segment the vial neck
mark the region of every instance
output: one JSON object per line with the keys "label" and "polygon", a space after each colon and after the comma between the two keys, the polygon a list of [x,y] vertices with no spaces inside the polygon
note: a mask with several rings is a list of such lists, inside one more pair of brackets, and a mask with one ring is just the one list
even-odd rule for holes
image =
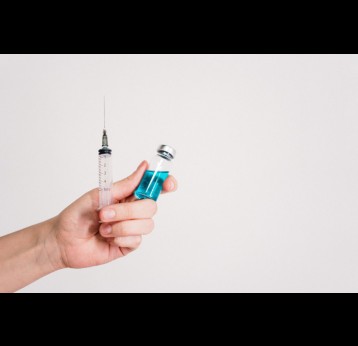
{"label": "vial neck", "polygon": [[170,160],[171,162],[173,158],[169,153],[165,152],[157,152],[157,155],[162,158],[170,162]]}

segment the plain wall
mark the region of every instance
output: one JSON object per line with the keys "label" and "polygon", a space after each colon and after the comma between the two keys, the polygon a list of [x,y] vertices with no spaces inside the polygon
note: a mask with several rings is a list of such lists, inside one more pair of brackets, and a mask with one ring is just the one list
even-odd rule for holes
{"label": "plain wall", "polygon": [[181,185],[177,193],[160,197],[155,232],[145,238],[140,249],[124,258],[103,266],[79,270],[66,269],[52,274],[25,288],[21,292],[342,292],[358,292],[358,182],[358,56],[262,55],[227,56],[215,55],[69,55],[22,56],[2,55],[0,59],[1,171],[1,209],[0,234],[3,235],[54,216],[80,195],[97,185],[97,153],[101,140],[104,94],[107,101],[107,123],[110,145],[113,150],[114,178],[118,180],[130,174],[143,159],[150,159],[159,143],[173,145],[178,153],[173,172]]}

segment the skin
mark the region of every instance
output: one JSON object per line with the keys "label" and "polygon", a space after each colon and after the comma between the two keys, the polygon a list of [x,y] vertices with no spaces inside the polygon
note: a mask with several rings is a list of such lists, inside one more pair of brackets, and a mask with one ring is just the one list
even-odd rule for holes
{"label": "skin", "polygon": [[[142,236],[150,233],[154,227],[153,217],[157,210],[157,203],[151,200],[135,200],[133,193],[148,166],[147,162],[143,161],[133,174],[123,180],[116,182],[113,186],[114,203],[98,211],[98,189],[93,189],[85,194],[65,209],[57,216],[51,219],[5,236],[0,238],[0,292],[13,292],[52,272],[65,268],[84,268],[104,264],[124,256],[138,248],[142,240]],[[176,191],[177,183],[174,177],[169,176],[163,184],[163,193]]]}

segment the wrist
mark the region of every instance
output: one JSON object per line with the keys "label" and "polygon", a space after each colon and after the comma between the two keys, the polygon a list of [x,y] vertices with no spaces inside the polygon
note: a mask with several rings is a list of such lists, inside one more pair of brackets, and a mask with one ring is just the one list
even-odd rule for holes
{"label": "wrist", "polygon": [[59,249],[56,242],[54,222],[57,219],[52,219],[10,234],[1,238],[0,243],[0,292],[13,292],[29,284],[42,277],[63,267]]}
{"label": "wrist", "polygon": [[42,254],[44,257],[44,263],[47,263],[48,268],[51,272],[59,270],[65,268],[60,249],[56,235],[56,228],[55,230],[56,222],[56,217],[51,219],[44,222],[45,226],[41,235],[39,241],[42,245],[43,250]]}

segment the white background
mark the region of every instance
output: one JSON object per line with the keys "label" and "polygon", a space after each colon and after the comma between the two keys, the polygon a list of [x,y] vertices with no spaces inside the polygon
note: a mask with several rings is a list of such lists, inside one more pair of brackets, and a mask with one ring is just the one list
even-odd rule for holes
{"label": "white background", "polygon": [[114,178],[119,180],[132,172],[142,159],[150,159],[159,143],[174,145],[178,153],[173,172],[180,184],[179,192],[160,197],[155,233],[145,238],[140,249],[127,257],[107,265],[87,269],[58,271],[21,290],[26,292],[358,292],[358,182],[358,56],[264,56],[173,56],[169,55],[113,56],[5,56],[0,58],[0,105],[1,125],[0,148],[1,157],[0,234],[5,234],[54,216],[80,195],[97,185],[97,152],[101,142],[103,95],[106,95],[110,146],[113,150]]}

